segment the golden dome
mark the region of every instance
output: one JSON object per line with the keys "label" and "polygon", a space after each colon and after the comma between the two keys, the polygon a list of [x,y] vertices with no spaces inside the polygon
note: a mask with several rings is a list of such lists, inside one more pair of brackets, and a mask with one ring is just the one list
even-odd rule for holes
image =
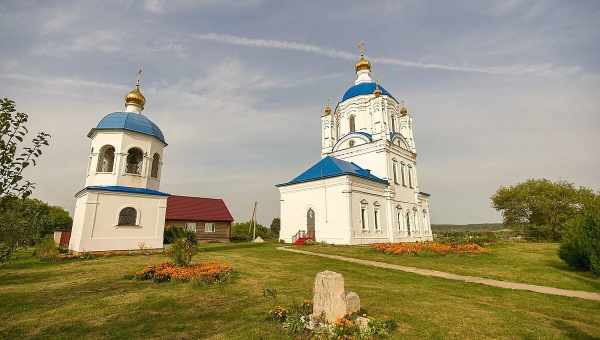
{"label": "golden dome", "polygon": [[138,106],[142,109],[144,108],[145,102],[146,101],[144,96],[141,92],[139,88],[139,85],[136,85],[136,88],[129,92],[125,98],[125,101],[126,105],[134,105]]}
{"label": "golden dome", "polygon": [[371,65],[369,61],[363,56],[362,54],[359,60],[355,65],[355,69],[357,73],[358,71],[362,70],[367,70],[371,71]]}
{"label": "golden dome", "polygon": [[324,115],[326,116],[330,114],[331,114],[332,109],[330,105],[328,104],[326,104],[324,108]]}
{"label": "golden dome", "polygon": [[403,106],[400,111],[401,116],[406,116],[408,112],[406,107],[404,106]]}

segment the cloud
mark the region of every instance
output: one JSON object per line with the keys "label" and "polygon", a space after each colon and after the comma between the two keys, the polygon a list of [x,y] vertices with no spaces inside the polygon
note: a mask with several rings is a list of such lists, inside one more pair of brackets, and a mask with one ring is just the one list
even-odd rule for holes
{"label": "cloud", "polygon": [[[408,67],[449,71],[480,73],[498,75],[512,75],[561,76],[567,76],[575,74],[583,69],[579,66],[556,66],[551,63],[523,65],[489,66],[475,66],[467,65],[463,66],[447,64],[431,63],[426,63],[395,58],[374,57],[370,59],[374,62],[382,64],[396,65]],[[298,51],[316,54],[338,59],[349,60],[356,60],[356,53],[309,44],[290,41],[257,39],[225,34],[211,33],[195,34],[192,37],[199,40],[212,41],[227,44],[263,48]]]}
{"label": "cloud", "polygon": [[182,10],[187,10],[195,8],[214,6],[241,7],[246,7],[255,6],[261,4],[263,0],[246,0],[242,1],[230,0],[172,0],[168,1],[164,0],[144,0],[143,5],[145,11],[155,14],[160,14]]}

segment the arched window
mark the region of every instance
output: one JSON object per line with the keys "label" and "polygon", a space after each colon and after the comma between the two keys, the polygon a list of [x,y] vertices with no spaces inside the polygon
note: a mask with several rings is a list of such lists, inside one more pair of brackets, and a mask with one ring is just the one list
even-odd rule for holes
{"label": "arched window", "polygon": [[350,132],[355,132],[355,116],[353,115],[352,114],[349,118],[349,126]]}
{"label": "arched window", "polygon": [[367,206],[368,204],[366,200],[362,200],[361,203],[361,226],[362,230],[367,230],[368,228]]}
{"label": "arched window", "polygon": [[[98,156],[97,168],[96,171],[99,172],[112,172],[113,170],[115,154],[115,148],[110,145],[104,145],[100,150]],[[93,148],[92,151],[93,153]]]}
{"label": "arched window", "polygon": [[410,218],[410,214],[407,210],[406,217],[406,223],[407,231],[409,236],[411,235],[411,231]]}
{"label": "arched window", "polygon": [[394,158],[393,163],[393,179],[395,184],[399,184],[398,180],[397,171],[397,162]]}
{"label": "arched window", "polygon": [[380,229],[380,208],[379,210],[380,204],[377,202],[375,202],[374,205],[374,226],[376,231],[379,231]]}
{"label": "arched window", "polygon": [[427,216],[427,211],[425,210],[423,210],[423,227],[426,235],[427,234],[429,233],[429,226]]}
{"label": "arched window", "polygon": [[398,231],[401,231],[402,229],[402,209],[399,207],[396,208],[397,225]]}
{"label": "arched window", "polygon": [[413,188],[412,171],[412,166],[409,165],[408,168],[408,173],[409,187],[412,188]]}
{"label": "arched window", "polygon": [[151,177],[156,178],[158,178],[160,161],[160,157],[158,153],[155,153],[153,157],[152,164],[151,173]]}
{"label": "arched window", "polygon": [[135,174],[142,175],[142,168],[143,160],[144,156],[142,150],[138,148],[130,148],[127,155],[126,173],[131,174]]}
{"label": "arched window", "polygon": [[306,215],[307,219],[307,232],[309,237],[314,240],[315,238],[315,213],[313,209],[309,208]]}
{"label": "arched window", "polygon": [[395,122],[395,118],[393,115],[391,118],[392,132],[395,132],[396,131]]}
{"label": "arched window", "polygon": [[121,210],[119,214],[118,225],[123,226],[131,226],[136,225],[137,219],[137,212],[135,208],[130,207],[126,207]]}
{"label": "arched window", "polygon": [[403,161],[401,164],[401,173],[402,185],[406,187],[405,172],[405,165]]}

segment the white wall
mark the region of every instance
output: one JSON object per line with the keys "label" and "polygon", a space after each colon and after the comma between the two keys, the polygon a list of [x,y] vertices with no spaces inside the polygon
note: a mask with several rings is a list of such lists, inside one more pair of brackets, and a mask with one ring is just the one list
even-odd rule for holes
{"label": "white wall", "polygon": [[287,186],[279,188],[281,196],[281,225],[280,238],[287,242],[291,242],[293,236],[300,230],[307,231],[307,212],[311,207],[315,213],[315,231],[317,241],[338,244],[348,244],[350,240],[350,220],[349,193],[350,183],[349,176],[341,176],[333,178]]}
{"label": "white wall", "polygon": [[[167,199],[163,196],[141,195],[107,192],[83,192],[77,199],[73,221],[73,226],[69,249],[77,252],[92,251],[127,250],[138,250],[142,241],[146,248],[158,249],[163,247],[163,234]],[[117,226],[119,213],[124,207],[132,207],[136,209],[138,214],[138,221],[136,226]]]}
{"label": "white wall", "polygon": [[[101,130],[96,132],[92,139],[90,157],[89,157],[86,181],[86,186],[101,186],[116,185],[132,187],[138,187],[159,190],[160,186],[160,180],[162,173],[162,165],[164,162],[163,154],[164,144],[154,137],[143,134],[125,130],[113,131],[105,131]],[[115,159],[112,173],[96,173],[99,151],[104,145],[112,145],[115,149]],[[125,174],[126,159],[128,150],[134,147],[139,147],[144,153],[144,159],[141,175],[131,174]],[[152,159],[155,153],[158,153],[161,159],[159,169],[158,178],[151,178],[151,173]]]}

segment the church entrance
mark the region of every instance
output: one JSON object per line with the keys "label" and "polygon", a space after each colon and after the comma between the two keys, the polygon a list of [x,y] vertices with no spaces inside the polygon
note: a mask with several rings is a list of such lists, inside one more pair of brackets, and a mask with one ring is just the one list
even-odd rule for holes
{"label": "church entrance", "polygon": [[315,213],[314,211],[311,207],[307,212],[307,236],[311,239],[316,241],[315,234]]}

